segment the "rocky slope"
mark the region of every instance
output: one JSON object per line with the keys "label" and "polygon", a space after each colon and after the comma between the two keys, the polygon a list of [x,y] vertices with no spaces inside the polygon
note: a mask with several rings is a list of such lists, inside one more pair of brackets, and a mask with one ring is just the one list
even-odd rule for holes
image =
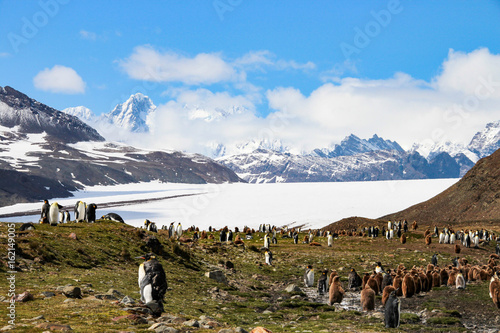
{"label": "rocky slope", "polygon": [[385,216],[382,218],[396,220],[400,219],[415,220],[425,223],[447,223],[480,220],[500,220],[500,149],[493,153],[493,154],[478,161],[476,165],[458,182],[443,192],[427,201],[413,206],[399,212]]}

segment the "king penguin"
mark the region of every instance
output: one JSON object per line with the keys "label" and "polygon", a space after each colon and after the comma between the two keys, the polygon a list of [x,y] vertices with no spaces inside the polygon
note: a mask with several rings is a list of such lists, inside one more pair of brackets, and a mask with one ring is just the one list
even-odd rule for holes
{"label": "king penguin", "polygon": [[168,287],[165,272],[161,264],[156,259],[154,255],[150,254],[146,254],[136,258],[145,260],[140,266],[138,272],[138,282],[140,289],[141,301],[145,303],[148,308],[150,308],[155,316],[159,316],[163,311],[163,306],[164,296]]}
{"label": "king penguin", "polygon": [[314,270],[312,265],[308,265],[305,272],[304,277],[304,282],[306,287],[313,287],[314,283]]}
{"label": "king penguin", "polygon": [[265,251],[265,263],[270,266],[272,266],[272,252],[270,250],[266,250],[268,251]]}
{"label": "king penguin", "polygon": [[49,221],[50,225],[55,226],[58,224],[59,218],[59,210],[63,207],[60,205],[56,202],[55,202],[50,205],[49,214]]}
{"label": "king penguin", "polygon": [[85,222],[86,220],[86,206],[85,202],[81,201],[77,201],[76,205],[75,206],[75,218],[76,222]]}
{"label": "king penguin", "polygon": [[177,226],[176,232],[178,237],[181,237],[182,236],[182,232],[183,232],[181,223],[179,222]]}

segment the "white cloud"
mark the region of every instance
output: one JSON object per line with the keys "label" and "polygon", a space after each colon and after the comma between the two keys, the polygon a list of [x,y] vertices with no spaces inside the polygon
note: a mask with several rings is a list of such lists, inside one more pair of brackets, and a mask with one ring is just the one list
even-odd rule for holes
{"label": "white cloud", "polygon": [[[451,49],[446,60],[442,63],[442,73],[434,79],[433,83],[437,89],[447,92],[457,92],[471,95],[475,95],[488,97],[492,94],[497,97],[500,97],[500,55],[491,54],[487,48],[483,48],[467,53],[459,52]],[[496,82],[491,85],[491,81]]]}
{"label": "white cloud", "polygon": [[[295,147],[294,152],[328,146],[332,143],[337,143],[351,133],[364,138],[377,134],[386,139],[395,140],[408,150],[415,142],[441,142],[449,140],[467,144],[475,133],[483,128],[487,123],[498,119],[500,100],[500,55],[491,54],[487,49],[480,49],[467,54],[453,51],[443,60],[442,71],[428,82],[416,79],[405,73],[395,73],[391,78],[375,80],[347,77],[336,77],[334,83],[326,82],[307,95],[294,87],[278,87],[268,90],[264,97],[258,88],[245,81],[235,81],[233,85],[250,86],[240,94],[232,94],[228,92],[214,92],[204,88],[192,89],[180,88],[168,90],[171,101],[158,107],[155,122],[157,129],[151,139],[150,146],[167,145],[172,148],[209,154],[208,146],[220,143],[229,145],[257,139],[281,140],[285,146]],[[269,51],[250,52],[233,63],[243,74],[245,70],[266,70],[276,66],[277,61]],[[271,112],[265,119],[256,115],[262,97],[266,101]]]}
{"label": "white cloud", "polygon": [[294,60],[277,59],[277,56],[271,52],[267,50],[260,50],[258,51],[252,51],[235,60],[234,63],[236,66],[244,68],[246,70],[255,70],[264,71],[264,68],[268,68],[278,70],[287,70],[289,69],[306,71],[315,69],[316,65],[310,61],[306,63],[299,63]]}
{"label": "white cloud", "polygon": [[74,69],[60,65],[55,65],[52,69],[46,68],[37,74],[33,79],[33,83],[36,88],[40,90],[56,93],[73,94],[80,94],[85,92],[86,84]]}
{"label": "white cloud", "polygon": [[180,82],[194,85],[219,83],[217,82],[233,81],[237,79],[237,73],[231,65],[222,59],[221,55],[216,53],[201,53],[192,58],[180,55],[173,52],[160,52],[149,46],[137,46],[129,58],[119,61],[120,66],[133,79],[161,82]]}
{"label": "white cloud", "polygon": [[96,33],[84,30],[81,30],[79,33],[81,38],[87,40],[95,41],[97,39],[97,35]]}

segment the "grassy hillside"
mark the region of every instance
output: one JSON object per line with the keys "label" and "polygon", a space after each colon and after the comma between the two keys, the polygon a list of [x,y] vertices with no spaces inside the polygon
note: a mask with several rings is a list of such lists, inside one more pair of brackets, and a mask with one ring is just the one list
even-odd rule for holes
{"label": "grassy hillside", "polygon": [[[441,245],[435,241],[428,247],[423,242],[423,229],[408,233],[408,242],[403,245],[398,240],[374,239],[355,236],[336,239],[332,248],[326,247],[326,238],[317,236],[314,240],[323,246],[295,245],[291,239],[278,237],[278,243],[271,246],[275,261],[273,266],[264,266],[264,256],[261,250],[263,234],[256,233],[253,240],[244,240],[246,245],[221,244],[212,239],[185,244],[170,239],[162,232],[155,234],[126,225],[107,221],[94,224],[66,224],[55,227],[35,224],[36,230],[16,233],[17,262],[21,270],[16,273],[16,294],[28,291],[34,296],[34,300],[16,304],[17,325],[13,332],[42,332],[47,330],[36,326],[45,322],[69,325],[75,332],[117,332],[121,331],[146,332],[156,322],[163,321],[182,332],[218,332],[223,329],[241,327],[248,331],[257,326],[263,326],[274,332],[329,332],[346,330],[376,332],[385,331],[379,295],[376,300],[376,311],[367,313],[359,310],[359,292],[352,294],[354,307],[347,309],[327,305],[327,296],[319,297],[315,288],[303,288],[302,276],[305,268],[310,263],[316,268],[316,282],[322,268],[337,270],[345,289],[348,272],[354,267],[360,274],[372,271],[377,261],[381,261],[385,267],[393,268],[402,263],[407,267],[427,265],[433,253],[439,253],[440,263],[448,265],[455,256],[452,245]],[[488,297],[488,282],[472,282],[462,293],[445,286],[409,299],[401,299],[403,315],[401,329],[407,331],[447,331],[465,330],[464,325],[494,325],[500,313]],[[126,317],[130,313],[115,300],[98,299],[111,288],[138,301],[137,270],[141,261],[132,258],[148,252],[155,252],[166,271],[169,287],[166,296],[164,316],[157,319],[145,316],[147,323],[138,318]],[[477,249],[463,249],[460,256],[472,263],[486,263],[495,246],[494,241]],[[61,293],[61,286],[72,285],[82,288],[82,299],[69,299]],[[212,318],[212,328],[196,328],[185,326],[184,322],[194,319],[200,320],[201,315]],[[219,283],[206,277],[205,273],[215,269],[223,270],[229,284]],[[7,250],[7,224],[0,222],[0,245],[3,255]],[[302,292],[289,293],[284,290],[290,283],[302,287]],[[0,306],[0,318],[7,318],[8,298]],[[1,255],[0,274],[7,275],[6,256]],[[3,281],[0,285],[0,297],[8,295],[8,286]],[[152,246],[150,236],[156,236],[161,248]],[[54,292],[57,296],[45,298],[41,292]],[[224,267],[228,261],[234,264],[234,270]],[[76,240],[69,237],[71,233],[76,234]],[[186,233],[184,237],[191,237],[193,233]]]}

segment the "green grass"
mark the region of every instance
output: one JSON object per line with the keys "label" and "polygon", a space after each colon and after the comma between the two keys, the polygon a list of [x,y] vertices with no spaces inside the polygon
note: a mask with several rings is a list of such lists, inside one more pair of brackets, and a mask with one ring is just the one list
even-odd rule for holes
{"label": "green grass", "polygon": [[[335,240],[333,248],[327,248],[325,238],[314,238],[324,246],[312,247],[304,244],[294,245],[292,239],[279,239],[278,245],[271,245],[275,261],[272,267],[264,265],[261,235],[255,235],[253,240],[245,240],[245,247],[219,243],[213,240],[201,240],[193,247],[168,239],[164,233],[153,234],[127,225],[106,221],[93,224],[67,224],[56,227],[36,225],[36,231],[21,233],[16,237],[19,262],[26,269],[16,275],[16,293],[28,291],[36,297],[32,302],[16,304],[18,323],[27,327],[18,326],[13,332],[43,332],[33,327],[38,323],[46,321],[68,324],[77,332],[110,332],[124,330],[146,333],[150,324],[136,325],[126,320],[113,322],[112,318],[128,314],[111,301],[93,301],[88,296],[107,292],[111,287],[138,301],[137,270],[141,261],[133,258],[154,251],[145,244],[149,236],[156,237],[160,245],[155,254],[166,271],[169,287],[166,297],[165,312],[188,320],[205,315],[216,319],[222,326],[215,329],[199,329],[195,332],[218,332],[221,328],[240,326],[248,330],[257,326],[263,326],[275,332],[325,332],[346,331],[373,332],[386,331],[382,320],[363,312],[337,309],[326,304],[307,300],[304,293],[285,293],[285,287],[290,284],[303,285],[302,276],[305,266],[314,264],[317,279],[323,268],[336,269],[345,288],[350,269],[355,268],[360,275],[373,270],[375,262],[382,261],[386,267],[393,267],[402,262],[408,267],[426,265],[435,249],[414,251],[422,241],[418,234],[410,233],[407,244],[391,241],[358,237],[345,237]],[[436,288],[422,299],[420,310],[440,310],[444,316],[422,325],[416,313],[402,313],[402,330],[439,331],[444,326],[459,330],[460,312],[454,309],[447,310],[442,297],[452,297],[466,305],[471,299],[494,308],[484,284],[469,284],[464,292],[458,292],[447,287]],[[85,298],[65,303],[66,298],[56,288],[68,284],[81,287]],[[224,270],[230,284],[223,285],[205,277],[203,273],[213,269]],[[7,247],[6,224],[0,222],[0,247],[4,254]],[[471,251],[467,256],[470,262],[482,262],[485,254]],[[45,299],[39,294],[45,291],[54,291],[56,297]],[[234,262],[234,271],[225,270],[221,263]],[[0,296],[8,294],[6,284],[0,283]],[[33,318],[41,314],[46,318],[35,322],[20,320]],[[451,260],[453,254],[443,253],[441,260]],[[0,310],[0,317],[5,318],[7,310],[4,305]],[[5,264],[0,261],[0,272],[6,272]],[[68,237],[71,232],[77,234],[77,241]],[[179,324],[175,327],[184,332],[188,329]],[[298,294],[300,299],[290,299]],[[376,304],[381,304],[378,296]]]}

